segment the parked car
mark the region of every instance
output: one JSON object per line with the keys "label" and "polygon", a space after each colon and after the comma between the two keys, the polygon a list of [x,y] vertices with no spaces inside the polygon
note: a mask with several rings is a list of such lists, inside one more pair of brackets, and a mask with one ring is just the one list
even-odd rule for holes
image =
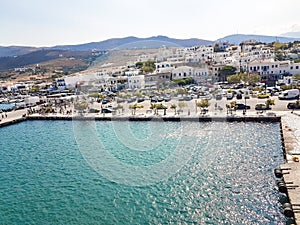
{"label": "parked car", "polygon": [[260,99],[269,98],[270,96],[270,94],[266,93],[260,93],[260,95],[259,93],[257,97]]}
{"label": "parked car", "polygon": [[217,99],[215,100],[222,100],[222,94],[217,94],[215,98]]}
{"label": "parked car", "polygon": [[236,99],[242,99],[242,94],[238,93],[236,96]]}
{"label": "parked car", "polygon": [[189,94],[188,96],[184,96],[184,101],[188,101],[192,100],[192,98]]}
{"label": "parked car", "polygon": [[158,102],[160,102],[164,101],[164,98],[161,96],[160,95],[157,99]]}
{"label": "parked car", "polygon": [[229,93],[228,92],[226,96],[227,100],[232,100],[233,98],[233,94],[234,93],[230,92]]}
{"label": "parked car", "polygon": [[142,98],[138,98],[137,100],[137,104],[138,103],[142,102],[146,99]]}
{"label": "parked car", "polygon": [[150,100],[151,103],[156,103],[158,100],[158,98],[154,96],[155,97],[151,97]]}
{"label": "parked car", "polygon": [[131,98],[127,100],[128,103],[132,103],[136,101],[136,97],[129,97]]}
{"label": "parked car", "polygon": [[269,110],[272,108],[268,107],[267,106],[267,105],[263,103],[258,103],[257,105],[256,103],[255,110]]}
{"label": "parked car", "polygon": [[166,96],[165,98],[164,96],[164,101],[167,102],[171,100],[171,97]]}
{"label": "parked car", "polygon": [[102,110],[101,108],[101,113],[112,113],[116,110],[114,110],[110,108],[103,108]]}
{"label": "parked car", "polygon": [[241,103],[237,103],[236,106],[236,110],[242,110],[247,109],[247,110],[251,108],[249,107],[251,106],[247,105]]}
{"label": "parked car", "polygon": [[106,104],[110,102],[109,99],[105,99],[105,98],[102,100],[102,104]]}
{"label": "parked car", "polygon": [[288,103],[287,108],[290,109],[300,109],[300,101],[297,101],[293,103]]}

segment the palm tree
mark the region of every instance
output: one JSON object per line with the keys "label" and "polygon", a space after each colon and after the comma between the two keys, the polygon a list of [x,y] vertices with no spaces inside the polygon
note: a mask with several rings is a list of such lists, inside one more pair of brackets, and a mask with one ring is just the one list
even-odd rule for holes
{"label": "palm tree", "polygon": [[174,104],[173,104],[169,107],[174,110],[174,114],[176,115],[176,110],[177,106]]}
{"label": "palm tree", "polygon": [[136,109],[139,109],[145,107],[143,105],[139,105],[135,104],[133,105],[129,105],[129,109],[133,110],[132,111],[132,115],[135,115],[136,113]]}
{"label": "palm tree", "polygon": [[236,102],[237,101],[233,101],[228,104],[226,104],[227,111],[227,115],[229,111],[231,115],[233,110],[234,111],[235,111],[237,107]]}
{"label": "palm tree", "polygon": [[268,101],[267,99],[265,103],[266,105],[267,110],[269,108],[270,108],[271,105],[275,105],[275,100],[273,99],[268,99]]}

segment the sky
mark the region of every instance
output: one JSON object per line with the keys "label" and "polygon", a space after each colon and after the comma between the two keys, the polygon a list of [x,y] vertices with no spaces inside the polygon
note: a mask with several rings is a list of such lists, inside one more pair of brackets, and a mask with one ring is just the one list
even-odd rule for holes
{"label": "sky", "polygon": [[192,38],[197,38],[214,41],[227,35],[236,34],[253,34],[279,36],[285,32],[300,32],[300,0],[178,0],[58,0],[1,0],[0,9],[0,46],[34,46],[41,47],[70,44],[77,44],[102,41],[107,39],[134,36],[142,38],[160,35],[181,39]]}

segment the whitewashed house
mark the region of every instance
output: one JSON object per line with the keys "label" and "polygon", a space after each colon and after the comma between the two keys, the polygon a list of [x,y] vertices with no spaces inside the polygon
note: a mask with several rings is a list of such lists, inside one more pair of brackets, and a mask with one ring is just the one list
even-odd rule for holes
{"label": "whitewashed house", "polygon": [[177,68],[175,68],[172,72],[172,79],[192,78],[197,82],[202,82],[206,80],[209,76],[210,75],[209,70],[207,67],[202,67],[204,68],[199,67],[181,66]]}
{"label": "whitewashed house", "polygon": [[128,88],[131,89],[141,89],[145,88],[145,76],[143,75],[138,75],[136,76],[132,76],[128,77]]}

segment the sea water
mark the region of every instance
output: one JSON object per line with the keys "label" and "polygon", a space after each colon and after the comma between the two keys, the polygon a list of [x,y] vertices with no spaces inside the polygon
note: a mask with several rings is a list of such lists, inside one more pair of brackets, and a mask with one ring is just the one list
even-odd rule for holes
{"label": "sea water", "polygon": [[283,162],[279,123],[237,123],[215,122],[210,123],[176,122],[136,122],[52,121],[28,121],[0,129],[0,224],[165,224],[285,224],[273,173],[273,169]]}

